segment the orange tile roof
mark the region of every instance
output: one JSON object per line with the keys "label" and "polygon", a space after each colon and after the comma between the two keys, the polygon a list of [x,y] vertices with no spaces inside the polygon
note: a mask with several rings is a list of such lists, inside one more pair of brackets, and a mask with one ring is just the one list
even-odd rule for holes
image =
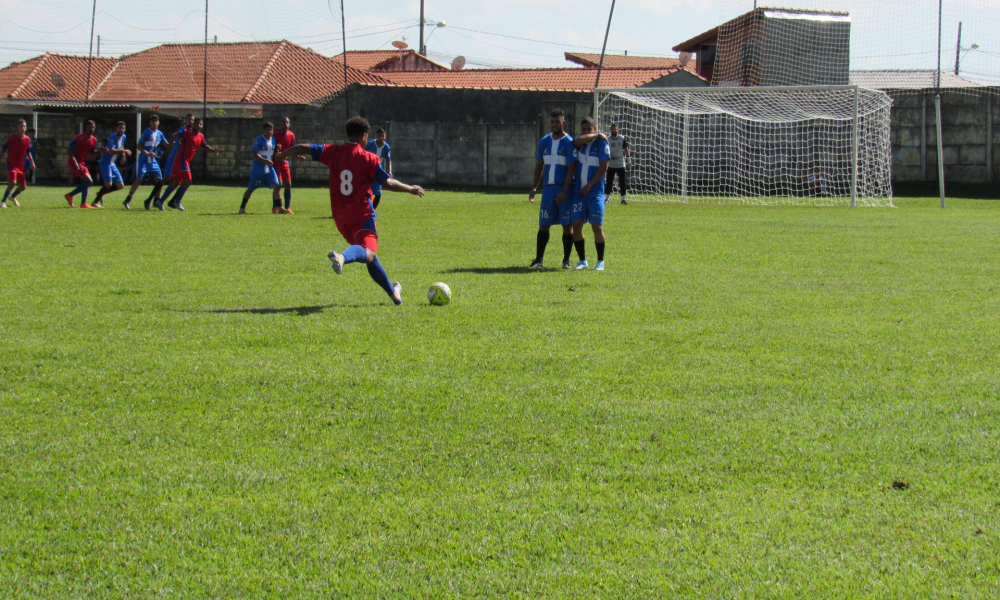
{"label": "orange tile roof", "polygon": [[[245,102],[308,103],[345,87],[343,64],[286,41],[276,42],[216,43],[208,44],[208,59],[207,98],[209,102]],[[203,95],[204,65],[204,44],[165,44],[139,53],[122,57],[114,72],[92,97],[95,101],[200,101]],[[348,83],[380,83],[380,79],[376,76],[348,67]]]}
{"label": "orange tile roof", "polygon": [[[460,71],[436,72],[391,72],[379,73],[380,77],[398,86],[445,88],[571,91],[593,92],[597,69],[567,68],[546,68],[542,69],[472,69]],[[633,88],[643,85],[679,70],[678,68],[665,69],[604,69],[601,76],[601,87]]]}
{"label": "orange tile roof", "polygon": [[[88,57],[47,53],[20,63],[14,63],[0,71],[0,94],[11,99],[29,99],[40,98],[79,101],[86,100],[86,89]],[[91,64],[90,91],[96,89],[112,70],[118,59],[111,58],[94,58]]]}
{"label": "orange tile roof", "polygon": [[[605,69],[663,69],[680,68],[680,61],[676,58],[644,56],[630,56],[606,54],[603,65]],[[565,52],[565,57],[568,61],[580,64],[589,68],[596,68],[600,65],[601,55],[597,54]]]}
{"label": "orange tile roof", "polygon": [[[418,54],[412,49],[401,50],[347,51],[347,60],[348,66],[364,71],[374,71],[381,72],[382,69],[395,62],[413,57],[434,67],[441,70],[448,70],[448,67],[431,60],[425,56]],[[343,52],[331,58],[336,62],[343,63]]]}

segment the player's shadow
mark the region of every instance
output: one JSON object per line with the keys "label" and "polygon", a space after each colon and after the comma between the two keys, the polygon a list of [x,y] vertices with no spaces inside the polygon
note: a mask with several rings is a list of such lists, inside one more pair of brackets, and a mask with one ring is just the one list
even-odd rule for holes
{"label": "player's shadow", "polygon": [[283,308],[265,307],[253,308],[231,309],[218,309],[206,311],[207,312],[221,314],[235,313],[252,314],[281,314],[290,313],[296,316],[306,316],[319,313],[328,308],[335,306],[332,304],[325,305],[305,306]]}
{"label": "player's shadow", "polygon": [[450,274],[461,273],[484,274],[523,274],[536,273],[544,269],[534,269],[524,266],[509,266],[507,267],[479,267],[455,268],[441,271],[441,273]]}

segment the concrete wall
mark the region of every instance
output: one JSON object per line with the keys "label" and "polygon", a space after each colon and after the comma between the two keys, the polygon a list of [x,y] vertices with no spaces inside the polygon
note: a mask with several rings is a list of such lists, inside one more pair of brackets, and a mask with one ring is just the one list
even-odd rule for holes
{"label": "concrete wall", "polygon": [[534,151],[539,138],[537,124],[495,124],[407,123],[393,122],[387,126],[387,138],[392,148],[394,176],[404,181],[421,184],[437,184],[500,187],[530,187],[534,164]]}
{"label": "concrete wall", "polygon": [[[958,91],[943,91],[941,96],[943,157],[945,166],[945,181],[967,183],[1000,182],[1000,160],[1000,87]],[[894,101],[891,119],[892,169],[894,181],[938,181],[935,94],[933,90],[906,91],[889,91]]]}

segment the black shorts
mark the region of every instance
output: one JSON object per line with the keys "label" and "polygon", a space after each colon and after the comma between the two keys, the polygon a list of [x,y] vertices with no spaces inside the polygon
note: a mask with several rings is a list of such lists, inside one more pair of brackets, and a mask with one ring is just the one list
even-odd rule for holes
{"label": "black shorts", "polygon": [[606,174],[605,191],[607,195],[611,195],[614,180],[617,176],[619,184],[619,192],[622,196],[626,194],[628,188],[626,170],[624,167],[616,168],[611,168],[609,167]]}

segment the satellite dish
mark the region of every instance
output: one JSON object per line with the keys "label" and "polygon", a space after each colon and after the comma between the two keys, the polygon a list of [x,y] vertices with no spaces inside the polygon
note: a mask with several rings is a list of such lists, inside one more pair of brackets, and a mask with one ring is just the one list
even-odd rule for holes
{"label": "satellite dish", "polygon": [[464,56],[458,56],[451,62],[451,67],[453,71],[459,71],[463,69],[466,63],[466,60]]}
{"label": "satellite dish", "polygon": [[685,67],[690,61],[692,57],[692,52],[681,52],[679,55],[679,63],[681,67]]}
{"label": "satellite dish", "polygon": [[402,50],[408,48],[408,44],[406,42],[397,40],[392,42],[392,46],[400,50]]}
{"label": "satellite dish", "polygon": [[446,22],[442,21],[436,23],[436,27],[438,28],[442,28],[446,27]]}
{"label": "satellite dish", "polygon": [[66,87],[66,83],[65,79],[61,74],[53,71],[50,75],[50,78],[53,84],[57,89],[61,90]]}

